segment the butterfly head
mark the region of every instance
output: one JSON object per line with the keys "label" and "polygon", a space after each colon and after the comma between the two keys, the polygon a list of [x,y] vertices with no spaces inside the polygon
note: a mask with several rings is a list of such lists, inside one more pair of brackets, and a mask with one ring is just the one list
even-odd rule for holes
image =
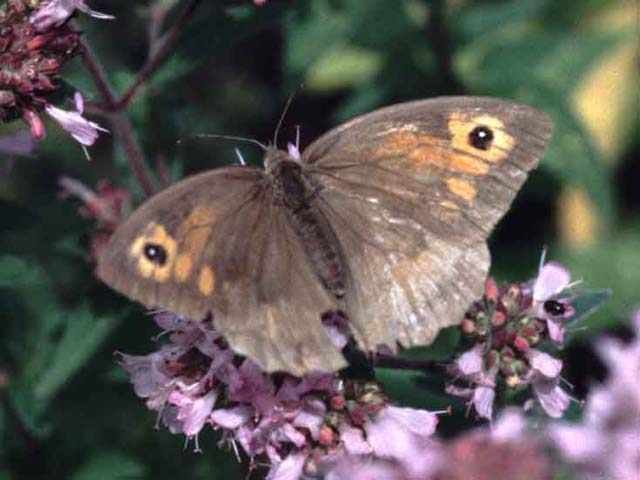
{"label": "butterfly head", "polygon": [[264,164],[264,168],[267,174],[271,174],[276,171],[282,163],[291,163],[300,164],[300,155],[296,147],[289,143],[288,151],[281,150],[274,145],[270,145],[266,148],[263,160]]}

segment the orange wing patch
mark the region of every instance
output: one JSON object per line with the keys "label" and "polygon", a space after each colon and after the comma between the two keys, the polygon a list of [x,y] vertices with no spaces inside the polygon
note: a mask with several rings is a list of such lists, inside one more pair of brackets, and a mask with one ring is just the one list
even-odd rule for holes
{"label": "orange wing patch", "polygon": [[179,254],[176,260],[174,268],[174,275],[176,280],[180,282],[186,281],[190,276],[193,264],[192,255],[187,252]]}
{"label": "orange wing patch", "polygon": [[445,180],[448,190],[455,195],[467,201],[473,201],[477,193],[477,191],[474,185],[465,180],[460,179],[458,178],[450,177]]}
{"label": "orange wing patch", "polygon": [[[164,282],[169,278],[175,257],[177,245],[175,240],[167,233],[164,226],[151,222],[146,227],[143,234],[137,237],[131,244],[129,253],[137,262],[137,268],[140,275],[146,278],[152,278],[159,282]],[[166,259],[163,265],[159,265],[155,264],[145,257],[143,250],[145,246],[150,243],[159,245],[164,248],[166,255]]]}
{"label": "orange wing patch", "polygon": [[411,164],[413,168],[424,168],[435,167],[449,171],[476,176],[488,174],[489,166],[482,159],[467,155],[452,155],[450,142],[446,139],[434,137],[430,135],[411,132],[396,132],[388,135],[374,151],[374,156],[382,158],[393,158],[401,157],[407,159]]}
{"label": "orange wing patch", "polygon": [[174,270],[174,276],[177,281],[182,282],[186,281],[190,276],[194,262],[197,262],[203,251],[211,233],[211,225],[214,221],[216,217],[216,213],[214,209],[209,207],[197,206],[190,213],[177,229],[177,236],[180,240],[180,253],[175,263]]}
{"label": "orange wing patch", "polygon": [[206,265],[201,268],[200,273],[198,279],[198,286],[199,290],[203,295],[207,296],[213,293],[215,286],[215,277],[213,269],[207,265]]}

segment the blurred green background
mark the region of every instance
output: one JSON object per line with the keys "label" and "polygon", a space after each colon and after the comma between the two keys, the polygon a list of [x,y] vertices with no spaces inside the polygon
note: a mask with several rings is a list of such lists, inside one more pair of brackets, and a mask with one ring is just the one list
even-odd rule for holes
{"label": "blurred green background", "polygon": [[[279,138],[295,139],[295,124],[301,127],[302,146],[349,116],[399,101],[449,94],[489,95],[515,99],[546,111],[555,121],[554,135],[542,165],[532,176],[490,241],[498,280],[524,280],[534,276],[543,244],[550,247],[549,256],[566,264],[586,288],[613,288],[613,295],[604,308],[586,322],[566,354],[569,381],[587,385],[597,367],[589,357],[588,343],[599,331],[620,329],[631,305],[640,302],[640,184],[637,63],[638,47],[637,4],[633,1],[579,0],[442,1],[412,0],[272,0],[257,8],[250,0],[233,2],[201,1],[168,58],[137,94],[128,113],[149,164],[163,157],[174,180],[186,174],[236,162],[236,145],[250,163],[260,164],[261,152],[249,144],[188,138],[197,133],[225,133],[269,140],[289,95],[296,94]],[[106,134],[90,149],[93,160],[88,163],[78,145],[54,124],[48,123],[48,135],[32,158],[18,159],[11,175],[0,180],[0,480],[37,478],[82,480],[150,478],[245,478],[232,453],[217,451],[215,434],[207,432],[199,438],[205,454],[183,451],[184,438],[154,428],[155,417],[134,394],[113,356],[114,350],[143,354],[157,347],[149,338],[158,332],[142,310],[96,282],[88,246],[95,225],[77,214],[78,201],[58,199],[57,177],[68,174],[93,187],[102,178],[131,189],[137,204],[143,199],[118,145]],[[90,1],[92,8],[117,15],[114,23],[82,17],[78,23],[95,48],[118,92],[124,90],[148,55],[149,12],[169,11],[162,28],[172,24],[178,0],[143,1]],[[433,408],[407,373],[382,372],[391,394],[403,404]],[[79,58],[66,65],[63,78],[91,100],[99,97]],[[17,123],[0,126],[0,134],[25,126]],[[93,116],[95,120],[110,128],[109,119]]]}

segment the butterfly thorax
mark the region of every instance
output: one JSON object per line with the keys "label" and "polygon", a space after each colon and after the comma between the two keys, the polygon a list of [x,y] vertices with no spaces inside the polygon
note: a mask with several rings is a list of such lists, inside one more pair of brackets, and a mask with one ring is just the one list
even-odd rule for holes
{"label": "butterfly thorax", "polygon": [[336,237],[327,220],[319,209],[314,206],[315,188],[311,181],[305,174],[302,165],[299,160],[289,156],[286,152],[268,150],[265,159],[265,168],[271,180],[273,191],[273,199],[275,206],[286,209],[288,220],[300,239],[306,252],[311,260],[315,271],[325,287],[338,299],[345,295],[345,272]]}

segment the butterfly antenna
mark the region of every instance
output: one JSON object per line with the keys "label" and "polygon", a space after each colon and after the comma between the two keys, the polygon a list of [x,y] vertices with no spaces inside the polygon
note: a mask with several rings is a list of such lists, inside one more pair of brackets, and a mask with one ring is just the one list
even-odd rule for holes
{"label": "butterfly antenna", "polygon": [[294,97],[295,93],[292,93],[289,97],[286,103],[282,113],[280,117],[276,128],[274,134],[273,142],[274,146],[277,146],[277,140],[280,129],[282,125],[287,112],[291,104]]}
{"label": "butterfly antenna", "polygon": [[257,145],[261,148],[266,151],[267,149],[266,145],[254,139],[244,137],[227,135],[213,134],[195,134],[178,140],[177,143],[179,144],[183,143],[184,139],[193,138],[216,138],[221,139],[242,141],[252,143]]}

